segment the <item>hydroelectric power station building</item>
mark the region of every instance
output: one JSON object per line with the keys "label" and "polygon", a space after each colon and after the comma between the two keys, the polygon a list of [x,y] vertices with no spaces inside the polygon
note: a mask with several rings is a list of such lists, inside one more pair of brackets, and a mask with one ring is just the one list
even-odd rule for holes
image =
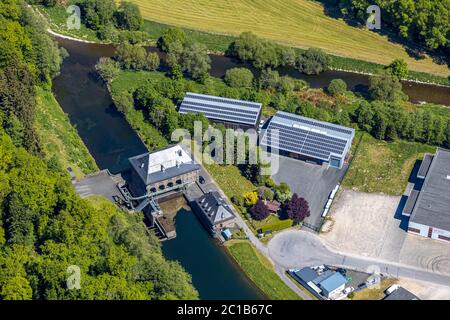
{"label": "hydroelectric power station building", "polygon": [[200,167],[180,145],[175,145],[153,152],[146,153],[129,159],[131,166],[131,180],[129,184],[133,196],[138,197],[148,194],[148,195],[165,193],[166,191],[180,189],[189,184],[194,183],[198,180]]}
{"label": "hydroelectric power station building", "polygon": [[179,108],[179,113],[203,113],[205,117],[215,122],[223,123],[226,127],[236,129],[240,128],[245,130],[251,128],[256,129],[259,123],[261,116],[262,104],[254,102],[226,98],[188,92],[185,96]]}
{"label": "hydroelectric power station building", "polygon": [[316,120],[285,112],[278,111],[272,118],[263,133],[260,141],[260,145],[265,146],[269,152],[272,148],[279,149],[280,155],[286,155],[291,157],[314,162],[321,164],[328,163],[331,167],[342,168],[350,149],[355,133],[354,129]]}

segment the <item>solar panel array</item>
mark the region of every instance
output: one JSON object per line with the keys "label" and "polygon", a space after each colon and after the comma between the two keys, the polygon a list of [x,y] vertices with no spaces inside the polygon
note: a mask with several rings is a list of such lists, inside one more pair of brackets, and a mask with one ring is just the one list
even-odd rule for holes
{"label": "solar panel array", "polygon": [[[353,138],[354,132],[352,129],[325,123],[314,120],[285,113],[278,112],[270,122],[261,140],[261,145],[269,146],[275,148],[286,151],[300,154],[326,161],[329,161],[332,154],[343,158]],[[327,129],[329,131],[321,130],[316,128]],[[282,120],[287,119],[291,121]]]}
{"label": "solar panel array", "polygon": [[225,121],[227,122],[240,123],[248,125],[256,125],[262,107],[260,103],[239,100],[213,96],[193,93],[188,92],[181,103],[179,110],[180,113],[203,113],[208,119]]}

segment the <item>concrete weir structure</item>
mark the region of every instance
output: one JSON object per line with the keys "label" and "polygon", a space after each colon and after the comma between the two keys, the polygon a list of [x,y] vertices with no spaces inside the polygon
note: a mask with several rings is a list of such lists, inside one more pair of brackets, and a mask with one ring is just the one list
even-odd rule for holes
{"label": "concrete weir structure", "polygon": [[410,217],[408,228],[408,232],[430,238],[439,240],[450,241],[450,150],[438,148],[435,155],[426,154],[417,175],[418,179],[424,179],[421,190],[413,190],[409,196],[402,214]]}

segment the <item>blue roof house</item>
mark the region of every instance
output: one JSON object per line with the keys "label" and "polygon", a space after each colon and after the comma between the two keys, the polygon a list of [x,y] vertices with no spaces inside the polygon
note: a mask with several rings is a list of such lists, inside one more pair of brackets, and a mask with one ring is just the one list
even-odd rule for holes
{"label": "blue roof house", "polygon": [[322,293],[325,297],[330,298],[332,297],[343,290],[344,290],[347,280],[342,274],[338,272],[334,272],[319,283],[318,286],[322,289]]}

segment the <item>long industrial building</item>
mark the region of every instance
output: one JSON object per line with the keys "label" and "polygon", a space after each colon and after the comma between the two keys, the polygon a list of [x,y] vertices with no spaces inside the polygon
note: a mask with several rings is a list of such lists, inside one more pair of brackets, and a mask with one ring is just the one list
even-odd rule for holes
{"label": "long industrial building", "polygon": [[187,92],[179,108],[179,113],[202,113],[209,119],[213,121],[222,123],[228,127],[237,129],[238,128],[246,129],[251,128],[256,128],[260,120],[262,107],[261,103],[252,102],[207,95]]}
{"label": "long industrial building", "polygon": [[280,154],[309,161],[317,162],[321,164],[328,163],[331,167],[342,168],[352,143],[355,133],[354,129],[312,119],[289,113],[278,111],[272,118],[267,126],[267,129],[263,130],[262,137],[260,141],[260,145],[267,147],[269,152],[272,148],[279,150]]}
{"label": "long industrial building", "polygon": [[430,238],[439,240],[450,241],[450,150],[447,150],[439,148],[434,155],[430,154],[426,154],[417,174],[418,179],[424,179],[422,187],[418,190],[412,190],[409,196],[402,213],[406,216],[410,216],[408,227],[408,232]]}

